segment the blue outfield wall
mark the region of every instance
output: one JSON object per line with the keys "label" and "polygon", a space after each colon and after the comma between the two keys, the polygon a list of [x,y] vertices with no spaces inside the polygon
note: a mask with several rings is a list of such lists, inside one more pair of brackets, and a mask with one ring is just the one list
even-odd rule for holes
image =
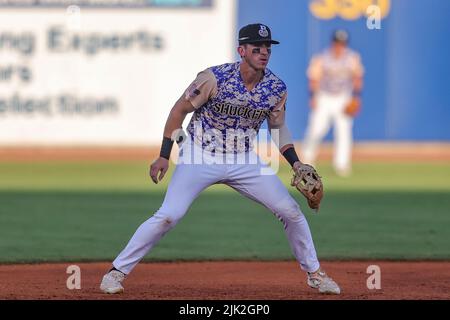
{"label": "blue outfield wall", "polygon": [[[271,26],[273,38],[280,40],[281,44],[274,47],[269,67],[286,82],[289,91],[288,102],[288,124],[295,139],[303,139],[309,113],[306,71],[310,57],[324,48],[329,44],[330,34],[335,28],[344,28],[350,32],[350,46],[360,52],[365,69],[362,113],[356,118],[353,131],[355,139],[361,141],[379,140],[412,141],[450,141],[450,0],[353,0],[353,3],[359,3],[389,4],[387,14],[381,21],[381,29],[368,30],[365,15],[353,20],[343,19],[337,11],[336,17],[325,20],[310,12],[313,2],[319,5],[344,3],[338,0],[239,0],[237,30],[246,23],[261,22]],[[332,11],[325,9],[324,15]],[[331,138],[331,131],[327,138]]]}

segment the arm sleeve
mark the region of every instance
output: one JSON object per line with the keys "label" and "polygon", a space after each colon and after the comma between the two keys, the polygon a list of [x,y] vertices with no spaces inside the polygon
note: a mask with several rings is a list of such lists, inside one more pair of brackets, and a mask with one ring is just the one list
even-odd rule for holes
{"label": "arm sleeve", "polygon": [[273,110],[269,116],[268,121],[269,130],[278,129],[278,135],[272,136],[273,141],[277,146],[280,151],[284,148],[283,147],[289,144],[293,144],[292,137],[290,132],[285,123],[285,112],[286,108],[287,92],[286,92],[283,97]]}
{"label": "arm sleeve", "polygon": [[200,107],[205,103],[212,97],[217,94],[217,82],[215,77],[211,70],[207,69],[198,74],[196,78],[185,91],[184,96],[187,101],[191,102],[192,106],[196,109]]}
{"label": "arm sleeve", "polygon": [[293,141],[292,136],[286,124],[283,124],[279,129],[279,138],[278,149],[281,151],[285,146],[294,144]]}

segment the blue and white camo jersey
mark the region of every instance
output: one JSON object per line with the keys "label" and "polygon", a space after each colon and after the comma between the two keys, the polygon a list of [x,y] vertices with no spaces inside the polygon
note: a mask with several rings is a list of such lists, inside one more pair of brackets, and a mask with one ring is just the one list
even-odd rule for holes
{"label": "blue and white camo jersey", "polygon": [[240,73],[240,61],[211,67],[199,73],[196,78],[185,92],[185,97],[194,106],[195,110],[187,129],[192,139],[197,145],[201,145],[203,149],[215,153],[237,153],[250,151],[253,147],[252,143],[258,132],[263,122],[267,119],[276,121],[277,116],[282,113],[284,122],[284,112],[279,112],[286,107],[287,88],[283,81],[267,68],[261,81],[250,91],[246,88]]}
{"label": "blue and white camo jersey", "polygon": [[309,79],[319,80],[320,91],[332,94],[338,94],[342,93],[351,94],[353,87],[353,76],[362,77],[364,73],[364,68],[361,61],[360,55],[356,52],[348,48],[347,47],[342,56],[338,58],[334,56],[330,49],[326,49],[322,53],[315,55],[311,58],[310,64],[307,71],[307,75]]}

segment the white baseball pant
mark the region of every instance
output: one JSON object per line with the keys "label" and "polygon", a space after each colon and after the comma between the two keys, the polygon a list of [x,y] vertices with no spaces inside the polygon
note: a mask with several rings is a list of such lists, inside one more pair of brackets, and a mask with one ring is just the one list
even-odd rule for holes
{"label": "white baseball pant", "polygon": [[323,92],[318,92],[316,99],[316,106],[311,112],[303,146],[302,145],[303,155],[303,162],[311,164],[315,162],[319,145],[321,141],[330,129],[331,124],[333,124],[334,130],[334,145],[333,166],[338,171],[344,172],[351,169],[352,128],[353,124],[353,118],[345,114],[344,110],[346,105],[351,100],[351,95],[347,93],[337,94],[331,94]]}
{"label": "white baseball pant", "polygon": [[[238,154],[236,159],[234,155],[227,155],[223,164],[186,164],[186,159],[192,155],[191,150],[197,158],[199,154],[209,163],[214,161],[214,156],[195,145],[189,139],[181,146],[179,162],[176,167],[170,182],[162,205],[156,213],[143,223],[139,227],[125,248],[113,262],[113,266],[128,275],[138,263],[158,242],[161,238],[181,220],[196,197],[205,189],[212,184],[223,183],[233,188],[243,195],[262,204],[278,217],[282,222],[293,253],[303,270],[310,272],[320,269],[308,223],[297,203],[274,172],[270,175],[261,175],[261,169],[265,167],[264,172],[269,169],[254,152],[250,152],[256,163],[250,164],[243,164],[243,158],[249,154]],[[180,160],[185,162],[180,164]]]}

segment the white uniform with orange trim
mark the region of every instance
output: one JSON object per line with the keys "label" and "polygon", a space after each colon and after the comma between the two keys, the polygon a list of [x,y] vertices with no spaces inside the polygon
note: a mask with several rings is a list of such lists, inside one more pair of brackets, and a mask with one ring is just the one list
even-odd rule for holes
{"label": "white uniform with orange trim", "polygon": [[190,101],[195,110],[188,128],[188,138],[181,146],[178,162],[168,187],[163,204],[158,211],[139,227],[125,248],[113,262],[115,268],[128,275],[136,265],[157,243],[160,239],[182,219],[192,203],[203,190],[214,184],[226,184],[243,195],[265,206],[282,222],[293,253],[303,270],[310,272],[320,269],[308,223],[297,203],[274,172],[265,174],[270,168],[259,159],[252,147],[252,136],[257,133],[262,123],[267,120],[270,128],[280,128],[284,123],[285,105],[287,93],[285,84],[267,68],[262,79],[250,92],[246,88],[240,74],[240,63],[231,63],[209,68],[201,72],[185,92],[185,99]]}
{"label": "white uniform with orange trim", "polygon": [[315,108],[311,111],[308,125],[302,150],[303,154],[303,162],[313,164],[316,159],[318,146],[323,138],[329,130],[332,124],[334,127],[334,139],[335,147],[333,159],[333,164],[336,171],[345,174],[351,170],[351,158],[353,118],[345,114],[345,107],[352,97],[353,83],[354,76],[362,77],[364,71],[359,54],[346,47],[344,54],[337,59],[329,49],[318,55],[312,57],[307,73],[308,78],[319,81],[319,90],[315,95],[316,103]]}

